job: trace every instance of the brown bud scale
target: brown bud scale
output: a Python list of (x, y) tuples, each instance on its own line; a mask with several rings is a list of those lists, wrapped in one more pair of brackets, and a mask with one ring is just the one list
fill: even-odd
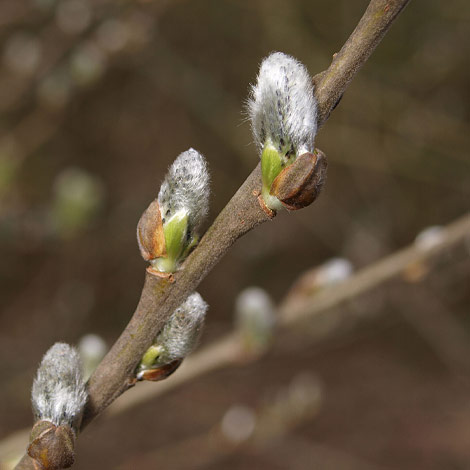
[(163, 223), (158, 202), (157, 200), (154, 200), (143, 213), (137, 225), (137, 240), (142, 257), (147, 261), (161, 257), (166, 255), (165, 238), (163, 228)]
[(270, 219), (272, 219), (276, 216), (276, 212), (268, 207), (267, 206), (261, 194), (258, 194), (257, 196), (258, 202), (261, 208), (266, 214)]
[(270, 189), (270, 194), (278, 198), (284, 206), (289, 210), (297, 210), (305, 207), (311, 204), (318, 196), (326, 179), (327, 163), (326, 155), (320, 150), (316, 148), (314, 153), (305, 153), (299, 157), (290, 165), (284, 168), (274, 180)]
[(175, 280), (173, 273), (163, 272), (156, 269), (149, 265), (146, 269), (147, 273), (148, 273), (158, 278), (163, 279), (167, 279), (172, 284)]
[(42, 469), (47, 470), (58, 470), (71, 467), (74, 462), (74, 451), (75, 435), (73, 430), (67, 425), (56, 426), (51, 421), (41, 420), (36, 423), (31, 431), (30, 440), (30, 444), (27, 450), (28, 455), (34, 460), (40, 464)]
[(138, 379), (140, 380), (155, 381), (159, 381), (164, 379), (168, 377), (176, 371), (181, 364), (183, 360), (178, 359), (157, 368), (145, 370), (138, 374)]

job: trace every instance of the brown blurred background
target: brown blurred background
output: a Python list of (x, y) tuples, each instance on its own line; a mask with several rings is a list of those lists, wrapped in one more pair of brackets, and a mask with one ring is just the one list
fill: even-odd
[[(144, 208), (155, 197), (167, 167), (179, 153), (193, 146), (207, 157), (212, 175), (211, 221), (216, 216), (256, 164), (258, 158), (243, 111), (249, 83), (254, 80), (261, 59), (275, 49), (294, 55), (314, 74), (325, 69), (358, 22), (368, 2), (341, 0), (159, 0), (0, 0), (0, 439), (32, 423), (29, 396), (33, 375), (42, 354), (58, 339), (74, 344), (86, 333), (100, 334), (110, 346), (126, 324), (139, 298), (145, 265), (136, 249), (135, 226)], [(260, 361), (210, 374), (118, 416), (96, 420), (79, 439), (75, 468), (264, 469), (429, 469), (470, 469), (470, 349), (470, 240), (449, 251), (418, 284), (397, 280), (385, 289), (379, 287), (341, 308), (360, 320), (336, 327), (320, 339), (307, 328), (290, 341), (283, 339)], [(349, 259), (356, 271), (410, 243), (426, 226), (447, 224), (468, 211), (470, 198), (469, 115), (470, 4), (465, 0), (412, 0), (347, 92), (316, 140), (329, 159), (328, 182), (319, 200), (311, 207), (293, 214), (285, 213), (242, 238), (199, 287), (210, 308), (202, 347), (232, 330), (235, 297), (245, 286), (262, 286), (279, 302), (300, 273), (338, 255)], [(280, 428), (259, 445), (213, 445), (214, 433), (228, 409), (246, 424), (242, 410), (270, 410), (283, 403), (292, 419), (268, 421), (268, 429)], [(285, 391), (293, 389), (322, 396), (312, 409), (296, 414), (296, 400)], [(453, 353), (454, 332), (463, 346), (461, 355)], [(434, 311), (448, 328), (433, 328)]]

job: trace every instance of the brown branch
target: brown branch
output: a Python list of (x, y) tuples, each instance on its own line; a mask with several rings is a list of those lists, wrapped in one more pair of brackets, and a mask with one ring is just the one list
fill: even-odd
[(181, 270), (175, 273), (174, 282), (156, 277), (147, 273), (140, 301), (132, 318), (125, 330), (90, 379), (89, 386), (90, 399), (84, 419), (84, 426), (128, 388), (138, 362), (170, 315), (189, 294), (195, 290), (197, 286), (235, 241), (247, 232), (269, 218), (261, 208), (253, 192), (260, 187), (260, 165), (258, 165), (220, 214), (201, 241), (198, 247), (189, 257)]
[[(186, 261), (182, 270), (176, 273), (174, 283), (147, 274), (139, 303), (129, 323), (89, 381), (89, 401), (86, 408), (82, 428), (114, 401), (119, 396), (130, 387), (136, 366), (145, 351), (151, 344), (155, 336), (178, 305), (192, 292), (238, 238), (269, 218), (261, 209), (253, 192), (261, 188), (260, 165), (258, 165), (220, 214), (206, 234), (197, 248)], [(365, 62), (388, 29), (393, 21), (409, 0), (372, 0), (359, 24), (339, 53), (335, 57), (328, 70), (314, 77), (317, 98), (320, 111), (320, 124), (324, 123), (355, 74)], [(17, 468), (33, 468), (30, 462), (24, 462)]]
[[(159, 279), (147, 274), (139, 304), (129, 324), (90, 380), (89, 386), (90, 400), (85, 413), (84, 426), (129, 387), (129, 381), (139, 360), (165, 322), (174, 310), (196, 287), (236, 240), (261, 223), (270, 219), (261, 209), (253, 192), (260, 189), (260, 166), (259, 164), (217, 218), (202, 240), (200, 244), (186, 262), (183, 269), (175, 275), (175, 283)], [(355, 74), (365, 62), (390, 26), (393, 21), (409, 0), (372, 0), (359, 24), (339, 53), (335, 57), (329, 69), (315, 78), (321, 123), (326, 120), (337, 101)]]
[(409, 0), (371, 0), (363, 16), (354, 31), (338, 53), (334, 54), (332, 63), (327, 70), (316, 75), (313, 79), (315, 86), (315, 92), (319, 107), (319, 125), (323, 124), (328, 118), (331, 112), (339, 102), (350, 82), (360, 68), (367, 60), (386, 33), (397, 16), (408, 4)]

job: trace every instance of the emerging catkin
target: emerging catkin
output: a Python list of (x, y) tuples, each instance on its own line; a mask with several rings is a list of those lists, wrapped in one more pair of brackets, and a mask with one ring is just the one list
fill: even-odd
[[(274, 52), (262, 61), (256, 83), (252, 86), (248, 104), (248, 110), (254, 138), (261, 152), (262, 186), (260, 204), (270, 217), (278, 210), (285, 208), (292, 210), (304, 207), (315, 199), (319, 191), (316, 183), (316, 174), (325, 166), (324, 162), (320, 165), (314, 154), (314, 141), (317, 129), (317, 104), (313, 91), (313, 85), (309, 74), (305, 66), (292, 57), (280, 52)], [(301, 196), (292, 201), (290, 196), (301, 192)], [(299, 181), (298, 187), (292, 187), (291, 180)], [(285, 200), (286, 192), (289, 200)]]
[(210, 180), (206, 161), (200, 153), (191, 148), (178, 156), (170, 167), (168, 172), (161, 186), (158, 196), (158, 201), (160, 208), (162, 219), (164, 224), (174, 215), (179, 211), (184, 211), (188, 217), (188, 225), (192, 234), (197, 230), (207, 215), (209, 206)]
[(176, 359), (182, 359), (191, 353), (197, 345), (201, 336), (205, 317), (208, 307), (207, 303), (203, 300), (199, 293), (194, 292), (177, 308), (156, 338), (155, 344), (162, 346), (162, 352), (158, 360), (162, 364), (169, 362)]
[(32, 388), (32, 405), (36, 420), (44, 420), (49, 421), (58, 426), (67, 425), (74, 429), (79, 425), (87, 397), (87, 392), (82, 374), (82, 367), (79, 354), (76, 349), (64, 343), (55, 343), (45, 354), (38, 369)]
[(176, 309), (162, 329), (156, 337), (153, 344), (144, 355), (139, 366), (137, 377), (141, 380), (144, 371), (161, 367), (166, 365), (174, 361), (181, 361), (195, 349), (202, 333), (205, 317), (208, 307), (207, 303), (203, 300), (199, 293), (194, 292)]
[(300, 155), (306, 152), (312, 152), (314, 148), (314, 141), (317, 130), (317, 104), (313, 92), (313, 86), (311, 78), (305, 66), (294, 58), (281, 52), (274, 52), (262, 61), (256, 83), (252, 86), (248, 106), (254, 140), (261, 150), (265, 145), (273, 145), (287, 160), (292, 154)]
[(160, 277), (172, 278), (171, 274), (178, 270), (181, 264), (199, 240), (199, 229), (209, 210), (210, 180), (207, 164), (203, 156), (192, 148), (179, 155), (170, 167), (160, 188), (158, 196), (148, 207), (142, 215), (137, 226), (137, 240), (142, 257), (151, 264), (147, 271)]

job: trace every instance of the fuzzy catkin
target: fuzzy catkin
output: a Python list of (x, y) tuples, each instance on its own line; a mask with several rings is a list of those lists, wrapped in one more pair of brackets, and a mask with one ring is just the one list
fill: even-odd
[(252, 86), (250, 97), (248, 101), (248, 110), (255, 142), (261, 148), (267, 143), (273, 145), (280, 153), (300, 155), (314, 150), (314, 141), (317, 130), (317, 104), (313, 92), (313, 84), (310, 76), (305, 66), (294, 58), (281, 52), (274, 52), (262, 61), (256, 84)]
[(235, 307), (237, 329), (246, 348), (252, 352), (265, 350), (272, 338), (276, 322), (275, 307), (269, 295), (262, 289), (258, 287), (250, 287), (243, 290), (237, 297)]
[(198, 229), (208, 212), (209, 202), (209, 175), (206, 161), (200, 153), (191, 148), (179, 155), (170, 167), (168, 172), (161, 186), (158, 196), (158, 200), (162, 217), (164, 223), (178, 211), (183, 210), (187, 213), (189, 226), (192, 232)]
[(80, 421), (82, 412), (87, 399), (87, 393), (82, 374), (82, 367), (79, 354), (76, 349), (64, 343), (55, 343), (45, 354), (38, 369), (32, 388), (32, 405), (36, 420), (47, 420), (58, 426), (66, 424), (73, 427)]
[(182, 359), (192, 352), (197, 345), (202, 332), (205, 317), (208, 307), (207, 303), (203, 300), (199, 293), (194, 292), (176, 309), (155, 340), (155, 344), (162, 347), (162, 353), (157, 360), (161, 364), (165, 364), (177, 359)]

